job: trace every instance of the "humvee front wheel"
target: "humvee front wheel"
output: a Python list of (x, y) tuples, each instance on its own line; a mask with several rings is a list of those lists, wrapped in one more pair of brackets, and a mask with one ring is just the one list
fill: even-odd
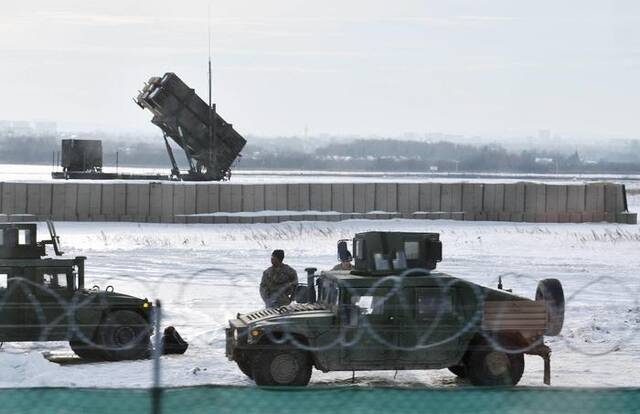
[(517, 384), (523, 375), (524, 369), (524, 355), (520, 353), (518, 354), (511, 354), (499, 351), (493, 350), (488, 351), (484, 350), (479, 350), (470, 352), (467, 367), (468, 378), (473, 385), (486, 386), (513, 386)]
[(135, 312), (126, 310), (120, 310), (108, 314), (101, 325), (98, 331), (98, 340), (106, 359), (114, 361), (144, 359), (149, 357), (150, 353), (150, 328), (148, 323), (142, 316)]
[(242, 354), (239, 354), (234, 358), (241, 372), (251, 379), (253, 379), (252, 365), (251, 362), (250, 358), (246, 355)]
[(467, 373), (467, 369), (465, 365), (455, 365), (453, 366), (448, 367), (449, 371), (458, 377), (462, 379), (466, 379), (468, 377)]
[(311, 375), (312, 367), (308, 354), (300, 350), (294, 349), (275, 349), (258, 352), (252, 360), (252, 371), (253, 377), (257, 385), (262, 386), (306, 386), (309, 382)]
[(73, 339), (68, 342), (73, 352), (82, 359), (93, 361), (97, 361), (104, 360), (105, 357), (100, 348), (93, 344), (88, 344), (81, 340), (77, 339)]

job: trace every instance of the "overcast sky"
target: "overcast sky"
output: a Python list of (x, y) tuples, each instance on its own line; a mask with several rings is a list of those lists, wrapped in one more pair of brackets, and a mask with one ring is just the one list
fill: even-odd
[[(640, 1), (570, 0), (515, 1), (511, 0), (322, 0), (212, 0), (214, 55), (214, 94), (220, 113), (242, 133), (301, 135), (307, 125), (310, 133), (401, 135), (404, 131), (458, 133), (502, 136), (535, 134), (542, 128), (567, 136), (640, 137), (638, 114), (640, 91)], [(48, 120), (120, 130), (154, 131), (149, 115), (132, 103), (132, 98), (148, 78), (173, 70), (205, 98), (207, 82), (207, 0), (99, 0), (3, 0), (0, 6), (0, 120)]]

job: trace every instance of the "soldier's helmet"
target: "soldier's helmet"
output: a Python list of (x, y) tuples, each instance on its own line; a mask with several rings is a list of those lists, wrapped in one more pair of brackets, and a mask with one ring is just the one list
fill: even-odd
[(337, 246), (338, 252), (338, 257), (341, 262), (350, 262), (352, 259), (352, 255), (350, 251), (348, 250), (347, 243), (346, 241), (342, 240), (343, 241), (339, 241)]

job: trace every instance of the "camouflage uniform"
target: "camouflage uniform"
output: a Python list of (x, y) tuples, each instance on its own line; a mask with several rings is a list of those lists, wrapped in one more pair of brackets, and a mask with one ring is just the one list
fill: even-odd
[(342, 262), (341, 262), (337, 264), (330, 270), (335, 271), (351, 271), (352, 269), (352, 267), (350, 263), (348, 268), (344, 268)]
[(295, 291), (298, 281), (297, 272), (285, 263), (277, 267), (272, 266), (265, 270), (263, 274), (260, 286), (260, 294), (267, 308), (270, 308), (288, 305), (291, 301), (290, 298)]

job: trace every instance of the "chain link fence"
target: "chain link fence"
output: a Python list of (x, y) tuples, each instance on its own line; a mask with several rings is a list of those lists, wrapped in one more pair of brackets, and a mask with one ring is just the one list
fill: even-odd
[[(165, 413), (218, 412), (403, 412), (581, 412), (633, 412), (639, 405), (640, 393), (635, 384), (640, 314), (638, 282), (618, 257), (607, 277), (602, 267), (589, 274), (580, 267), (598, 263), (598, 258), (583, 260), (584, 250), (595, 244), (612, 254), (609, 230), (590, 236), (585, 232), (569, 236), (584, 243), (580, 254), (566, 260), (570, 266), (566, 272), (556, 263), (538, 263), (535, 274), (523, 271), (528, 259), (511, 258), (512, 262), (503, 266), (507, 271), (490, 273), (490, 278), (466, 272), (470, 282), (445, 278), (429, 287), (442, 296), (468, 285), (470, 301), (481, 303), (486, 292), (477, 286), (501, 286), (504, 295), (516, 294), (533, 300), (540, 273), (563, 278), (568, 321), (560, 335), (544, 338), (553, 352), (550, 388), (542, 386), (545, 367), (541, 358), (527, 356), (523, 378), (517, 387), (478, 387), (446, 370), (397, 370), (324, 372), (317, 359), (309, 387), (257, 387), (251, 370), (243, 373), (241, 364), (229, 360), (230, 320), (238, 320), (238, 314), (299, 318), (296, 304), (284, 311), (262, 309), (256, 278), (262, 263), (250, 255), (269, 253), (273, 244), (289, 246), (310, 237), (313, 252), (318, 241), (326, 244), (360, 229), (314, 226), (314, 230), (303, 227), (272, 226), (260, 233), (245, 228), (211, 236), (225, 238), (231, 246), (217, 247), (216, 267), (202, 265), (211, 259), (209, 252), (191, 248), (188, 258), (174, 235), (135, 242), (142, 243), (145, 255), (126, 255), (121, 248), (123, 238), (120, 227), (96, 236), (107, 247), (91, 252), (97, 264), (87, 270), (107, 269), (99, 287), (86, 288), (89, 299), (79, 300), (76, 292), (81, 286), (77, 257), (56, 267), (49, 262), (39, 273), (15, 275), (15, 267), (0, 266), (0, 277), (7, 277), (0, 287), (1, 330), (24, 335), (36, 327), (38, 338), (7, 340), (0, 349), (0, 413), (37, 413), (138, 412)], [(326, 323), (347, 327), (353, 317), (364, 322), (359, 329), (366, 335), (353, 337), (346, 333), (320, 345), (306, 343), (294, 334), (269, 338), (271, 344), (287, 343), (300, 352), (336, 351), (345, 359), (367, 339), (389, 351), (382, 358), (440, 351), (439, 344), (459, 341), (488, 317), (481, 306), (456, 325), (442, 311), (453, 305), (439, 300), (420, 302), (419, 295), (402, 293), (412, 275), (379, 277), (373, 285), (347, 287), (342, 296), (331, 297), (332, 286), (311, 282), (321, 303), (302, 310), (324, 315)], [(400, 343), (375, 326), (377, 314), (388, 303), (415, 316), (425, 311), (431, 317), (413, 341)], [(93, 320), (76, 317), (82, 307), (98, 311), (119, 306), (123, 310), (134, 303), (144, 320), (142, 331), (132, 319), (111, 318), (101, 326), (129, 328), (111, 330), (113, 339), (105, 348), (104, 337), (86, 333)], [(165, 354), (162, 333), (168, 325), (175, 326), (190, 344), (185, 355)], [(148, 334), (147, 354), (115, 359), (113, 352), (121, 343), (134, 342)], [(82, 345), (101, 348), (102, 355), (82, 355), (82, 349), (58, 338), (51, 342), (40, 342), (58, 334), (60, 326), (66, 332), (61, 336), (82, 339)], [(535, 237), (550, 241), (557, 235), (526, 227), (513, 230), (519, 238)], [(209, 237), (192, 234), (176, 238), (183, 244), (207, 245)], [(527, 344), (514, 349), (497, 342), (491, 345), (507, 354), (523, 354), (532, 350)], [(299, 263), (326, 262), (330, 255), (315, 256), (289, 249), (303, 256)], [(19, 313), (21, 324), (7, 317), (15, 308), (17, 298), (30, 312)], [(433, 327), (452, 323), (457, 328), (444, 337)], [(234, 256), (233, 247), (253, 242), (257, 247)], [(635, 238), (615, 240), (621, 250), (635, 246)], [(499, 264), (502, 258), (480, 256), (473, 259)], [(480, 243), (465, 235), (464, 243)], [(87, 276), (86, 287), (96, 276)], [(173, 270), (170, 263), (181, 263)], [(163, 302), (147, 300), (161, 297)], [(279, 347), (264, 347), (265, 352)], [(59, 271), (66, 265), (71, 271)]]
[(139, 413), (225, 413), (268, 414), (348, 412), (354, 414), (413, 413), (446, 412), (466, 414), (492, 414), (500, 412), (525, 414), (542, 413), (578, 413), (583, 414), (600, 413), (623, 414), (636, 412), (640, 406), (640, 392), (636, 389), (496, 389), (460, 389), (456, 390), (369, 388), (335, 388), (329, 387), (301, 390), (263, 389), (244, 387), (203, 386), (197, 387), (164, 389), (159, 404), (154, 412), (153, 395), (150, 391), (125, 389), (6, 389), (0, 391), (0, 413), (107, 414), (116, 412)]

